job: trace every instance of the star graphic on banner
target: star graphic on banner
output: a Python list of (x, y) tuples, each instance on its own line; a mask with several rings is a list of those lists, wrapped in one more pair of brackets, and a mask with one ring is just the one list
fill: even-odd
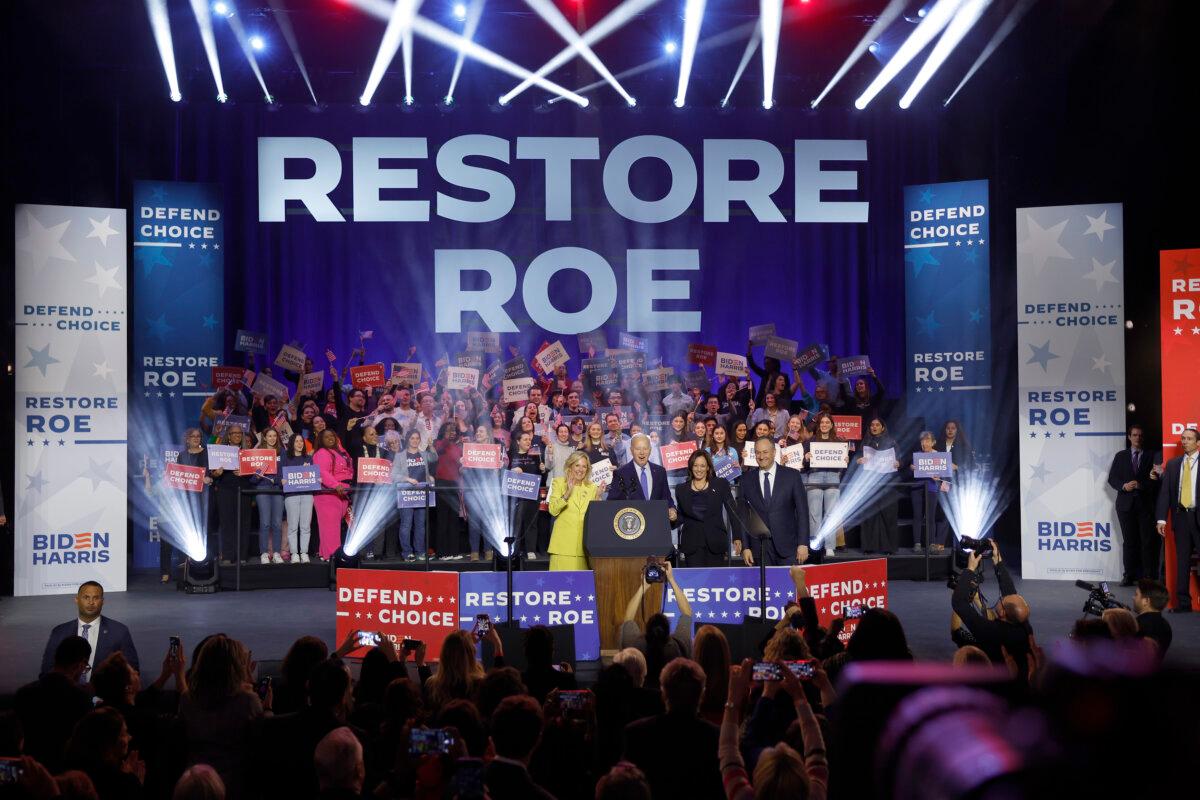
[(1193, 327), (1191, 331), (1193, 335), (1200, 335), (1200, 327)]
[(217, 322), (216, 318), (211, 314), (205, 314), (202, 319), (202, 326), (206, 329), (210, 330), (215, 329)]
[(34, 445), (34, 441), (32, 439), (28, 439), (30, 440), (27, 440), (27, 446), (32, 446)]
[(970, 322), (975, 323), (981, 322), (981, 309), (977, 309), (971, 312), (969, 316)]
[(110, 269), (104, 269), (97, 261), (95, 264), (95, 274), (91, 277), (83, 279), (85, 282), (95, 284), (98, 288), (99, 297), (103, 297), (108, 289), (112, 289), (121, 290), (122, 288), (115, 279), (114, 275), (118, 272), (118, 267), (114, 267)]
[(742, 613), (739, 611), (735, 611), (734, 614), (735, 619), (739, 619), (742, 617)]
[(1058, 355), (1051, 352), (1049, 338), (1043, 346), (1030, 345), (1032, 352), (1031, 358), (1025, 363), (1030, 364), (1037, 363), (1041, 365), (1044, 371), (1048, 371), (1048, 361), (1059, 357)]
[(222, 246), (218, 243), (214, 243), (213, 248), (215, 250), (220, 250)]
[(925, 266), (929, 265), (936, 266), (940, 264), (929, 248), (916, 248), (908, 250), (905, 254), (905, 261), (913, 264), (914, 276), (919, 276)]
[(36, 367), (44, 378), (47, 374), (46, 369), (50, 364), (60, 363), (59, 360), (49, 355), (50, 344), (48, 343), (42, 348), (36, 351), (32, 346), (27, 346), (30, 356), (30, 361), (24, 365), (25, 368)]
[(142, 247), (136, 249), (135, 257), (141, 262), (143, 269), (143, 275), (148, 276), (152, 274), (156, 266), (171, 267), (173, 263), (167, 257), (162, 247)]
[(50, 258), (71, 262), (77, 261), (62, 244), (61, 239), (71, 223), (68, 220), (48, 228), (43, 226), (28, 209), (25, 213), (26, 229), (24, 234), (17, 237), (16, 241), (17, 249), (32, 254), (32, 262), (35, 269), (43, 267)]
[(1174, 335), (1178, 336), (1182, 334), (1183, 330), (1181, 327), (1177, 327), (1175, 328), (1174, 329)]
[(93, 459), (89, 458), (89, 471), (86, 477), (92, 482), (94, 492), (98, 489), (100, 484), (104, 482), (115, 483), (109, 472), (113, 461), (108, 461), (100, 463)]
[(42, 440), (42, 445), (45, 446), (49, 446), (51, 441), (47, 439), (43, 439), (45, 440)]
[(1112, 271), (1116, 264), (1116, 259), (1103, 265), (1096, 259), (1092, 257), (1092, 268), (1091, 272), (1084, 274), (1083, 279), (1096, 281), (1096, 291), (1100, 291), (1104, 284), (1111, 282), (1115, 284), (1120, 282), (1113, 276)]
[(539, 622), (541, 618), (540, 615), (535, 614), (533, 617), (534, 622)]
[(163, 186), (159, 185), (154, 187), (151, 191), (151, 199), (156, 202), (161, 202), (165, 200), (165, 191)]
[(1093, 365), (1092, 369), (1104, 372), (1112, 365), (1107, 359), (1103, 352), (1099, 358), (1092, 357)]
[(203, 253), (198, 257), (197, 261), (200, 266), (206, 268), (211, 266), (212, 260), (210, 253)]
[(722, 610), (721, 614), (721, 618), (724, 619), (728, 618), (728, 612)]
[(1067, 435), (1065, 431), (1060, 431), (1058, 435), (1060, 439), (1065, 439)]
[(931, 203), (934, 193), (930, 187), (927, 187), (920, 191), (920, 203), (927, 204)]
[(201, 245), (201, 249), (203, 250), (207, 250), (209, 248), (208, 247), (207, 243), (202, 243)]
[(84, 238), (98, 238), (101, 242), (102, 246), (106, 247), (108, 238), (119, 233), (110, 226), (111, 218), (111, 214), (102, 220), (88, 218), (93, 229)]
[(355, 618), (357, 619), (361, 619), (361, 612), (355, 612)]
[(1036, 438), (1037, 436), (1037, 432), (1035, 431), (1030, 431), (1030, 435), (1029, 433), (1030, 438)]
[(595, 596), (591, 594), (590, 594), (587, 596), (589, 601), (590, 602), (595, 600)]
[(977, 262), (977, 250), (971, 249), (964, 254), (963, 259), (973, 264)]
[(519, 618), (522, 623), (527, 622), (527, 616), (523, 615)]
[(195, 243), (193, 242), (189, 242), (188, 245), (188, 249), (190, 250), (194, 250), (195, 248)]
[(575, 595), (574, 596), (575, 602), (581, 602), (582, 600), (582, 596), (577, 594)]
[(1083, 235), (1088, 235), (1093, 234), (1097, 236), (1099, 241), (1103, 242), (1105, 232), (1116, 228), (1107, 222), (1107, 209), (1098, 217), (1094, 217), (1084, 214), (1090, 224)]
[(1184, 256), (1174, 260), (1174, 265), (1173, 272), (1175, 276), (1184, 277), (1188, 277), (1190, 271), (1193, 266), (1188, 256)]
[(114, 370), (108, 366), (107, 360), (100, 363), (93, 363), (95, 370), (93, 376), (97, 376), (107, 380), (109, 374), (113, 372)]
[(926, 317), (917, 317), (916, 320), (918, 324), (920, 333), (934, 335), (939, 328), (944, 327), (944, 325), (936, 321), (934, 317), (934, 312), (932, 309)]
[(169, 325), (165, 318), (165, 311), (156, 319), (150, 319), (147, 323), (152, 334), (161, 340), (164, 340), (170, 331), (174, 330), (173, 326)]
[(1052, 438), (1052, 433), (1048, 431), (1044, 433), (1044, 438), (1048, 439)]
[(1026, 217), (1027, 227), (1027, 237), (1018, 243), (1018, 252), (1028, 255), (1033, 266), (1035, 274), (1040, 274), (1050, 258), (1071, 259), (1072, 255), (1059, 243), (1059, 239), (1068, 222), (1066, 219), (1048, 228), (1043, 228), (1033, 219), (1032, 215), (1027, 213)]
[(41, 492), (48, 483), (48, 481), (43, 478), (41, 471), (30, 474), (26, 475), (28, 482), (25, 492), (34, 491)]

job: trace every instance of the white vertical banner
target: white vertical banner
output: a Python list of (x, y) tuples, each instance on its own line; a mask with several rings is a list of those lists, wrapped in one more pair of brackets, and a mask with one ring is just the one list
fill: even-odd
[(126, 590), (127, 492), (127, 231), (125, 210), (35, 205), (16, 206), (15, 301), (15, 495), (13, 507), (15, 546), (15, 595), (74, 593), (82, 581), (97, 580), (108, 590)]
[(1114, 454), (1125, 446), (1125, 390), (1123, 246), (1123, 220), (1121, 203), (1017, 209), (1018, 380), (1020, 395), (1020, 478), (1022, 513), (1022, 573), (1025, 578), (1105, 580), (1121, 577), (1121, 536), (1115, 513), (1115, 494), (1105, 481)]

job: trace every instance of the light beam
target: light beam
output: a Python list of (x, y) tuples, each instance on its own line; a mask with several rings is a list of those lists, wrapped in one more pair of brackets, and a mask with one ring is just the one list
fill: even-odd
[(163, 67), (168, 85), (170, 99), (175, 102), (179, 102), (182, 98), (179, 85), (166, 0), (146, 0), (145, 4), (155, 41)]
[(945, 100), (943, 105), (947, 106), (980, 68), (983, 64), (1008, 37), (1037, 0), (1018, 0), (1018, 2), (1007, 15), (970, 68), (956, 87)]
[(524, 0), (532, 9), (591, 65), (602, 78), (630, 105), (635, 105), (635, 100), (617, 80), (588, 44), (584, 43), (580, 35), (550, 0)]
[(287, 11), (283, 4), (282, 0), (268, 0), (272, 9), (273, 15), (300, 71), (302, 77), (313, 101), (314, 105), (319, 105), (299, 47), (297, 39)]
[(391, 8), (384, 34), (367, 82), (359, 101), (362, 106), (368, 106), (402, 42), (404, 35), (411, 30), (413, 20), (421, 0), (398, 0)]
[[(697, 46), (706, 4), (706, 0), (686, 0), (684, 22), (684, 32), (676, 97), (674, 103), (676, 107), (683, 107)], [(764, 2), (778, 2), (782, 8), (782, 0), (764, 0)]]
[(774, 88), (780, 33), (782, 25), (783, 0), (760, 0), (760, 17), (762, 36), (763, 94), (763, 107), (769, 109), (774, 105)]
[(966, 0), (949, 24), (913, 80), (911, 84), (899, 101), (899, 106), (903, 109), (909, 108), (916, 97), (979, 19), (990, 4), (992, 0)]
[(887, 7), (883, 10), (822, 91), (809, 105), (814, 109), (849, 71), (854, 64), (868, 51), (871, 45), (903, 12), (906, 5), (906, 0), (891, 0)]
[(762, 31), (761, 26), (755, 26), (754, 30), (747, 44), (729, 87), (720, 104), (724, 108), (728, 103), (734, 90), (738, 84), (761, 40)]
[[(486, 0), (472, 0), (470, 7), (464, 7), (464, 13), (465, 23), (463, 33), (464, 38), (472, 40), (480, 21)], [(452, 99), (465, 59), (465, 54), (460, 51), (457, 55), (448, 91), (446, 96)]]
[(227, 98), (223, 83), (213, 30), (212, 18), (207, 0), (189, 0), (199, 28), (202, 43), (213, 77), (218, 100), (223, 103)]
[(917, 26), (867, 88), (855, 101), (855, 107), (860, 110), (865, 109), (872, 99), (932, 41), (947, 25), (965, 0), (937, 0), (936, 3), (920, 21)]
[(268, 90), (253, 48), (242, 24), (238, 14), (235, 9), (228, 19), (231, 28), (262, 90), (266, 103), (273, 103), (274, 99)]

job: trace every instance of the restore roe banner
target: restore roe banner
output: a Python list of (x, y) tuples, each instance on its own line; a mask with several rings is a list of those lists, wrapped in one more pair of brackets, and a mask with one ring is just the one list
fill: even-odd
[[(145, 461), (154, 481), (164, 468), (159, 462), (163, 448), (181, 449), (185, 428), (198, 426), (201, 406), (212, 391), (212, 367), (221, 366), (224, 346), (224, 223), (221, 187), (216, 184), (140, 181), (134, 185), (134, 311), (132, 404), (144, 434), (129, 449), (132, 496), (143, 494), (142, 466)], [(135, 514), (134, 567), (157, 566), (159, 545), (147, 535), (146, 527), (157, 527), (158, 520), (148, 520), (141, 514)]]
[(1114, 453), (1125, 446), (1123, 219), (1121, 203), (1017, 209), (1018, 372), (1020, 420), (1020, 476), (1022, 515), (1022, 572), (1025, 577), (1071, 580), (1119, 579), (1121, 572), (1121, 537), (1115, 518), (1115, 493), (1106, 482)]
[(16, 483), (13, 507), (15, 571), (15, 595), (74, 594), (82, 582), (95, 579), (111, 592), (126, 590), (127, 285), (126, 223), (125, 210), (19, 204), (16, 208), (15, 309), (15, 433), (13, 442)]

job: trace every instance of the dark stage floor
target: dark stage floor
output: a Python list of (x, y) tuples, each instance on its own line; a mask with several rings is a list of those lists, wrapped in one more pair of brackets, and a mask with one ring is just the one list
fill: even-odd
[[(209, 632), (221, 631), (243, 640), (260, 660), (281, 660), (291, 642), (303, 634), (318, 634), (334, 647), (334, 594), (326, 589), (285, 589), (193, 596), (159, 584), (153, 575), (132, 577), (129, 592), (108, 594), (104, 612), (130, 626), (148, 680), (153, 680), (165, 651), (168, 635), (180, 634), (188, 648)], [(4, 598), (0, 603), (0, 694), (7, 693), (35, 678), (50, 627), (73, 618), (74, 604), (71, 596)], [(912, 650), (919, 659), (949, 659), (954, 649), (948, 637), (949, 591), (944, 584), (900, 580), (889, 584), (891, 608), (903, 619)], [(1079, 617), (1086, 594), (1068, 582), (1017, 579), (1019, 588), (1031, 605), (1033, 625), (1043, 646), (1065, 637), (1075, 619)], [(1169, 618), (1175, 633), (1167, 664), (1200, 670), (1200, 614)], [(1121, 602), (1131, 602), (1132, 589), (1113, 588)], [(990, 576), (984, 593), (995, 596), (995, 582)]]

